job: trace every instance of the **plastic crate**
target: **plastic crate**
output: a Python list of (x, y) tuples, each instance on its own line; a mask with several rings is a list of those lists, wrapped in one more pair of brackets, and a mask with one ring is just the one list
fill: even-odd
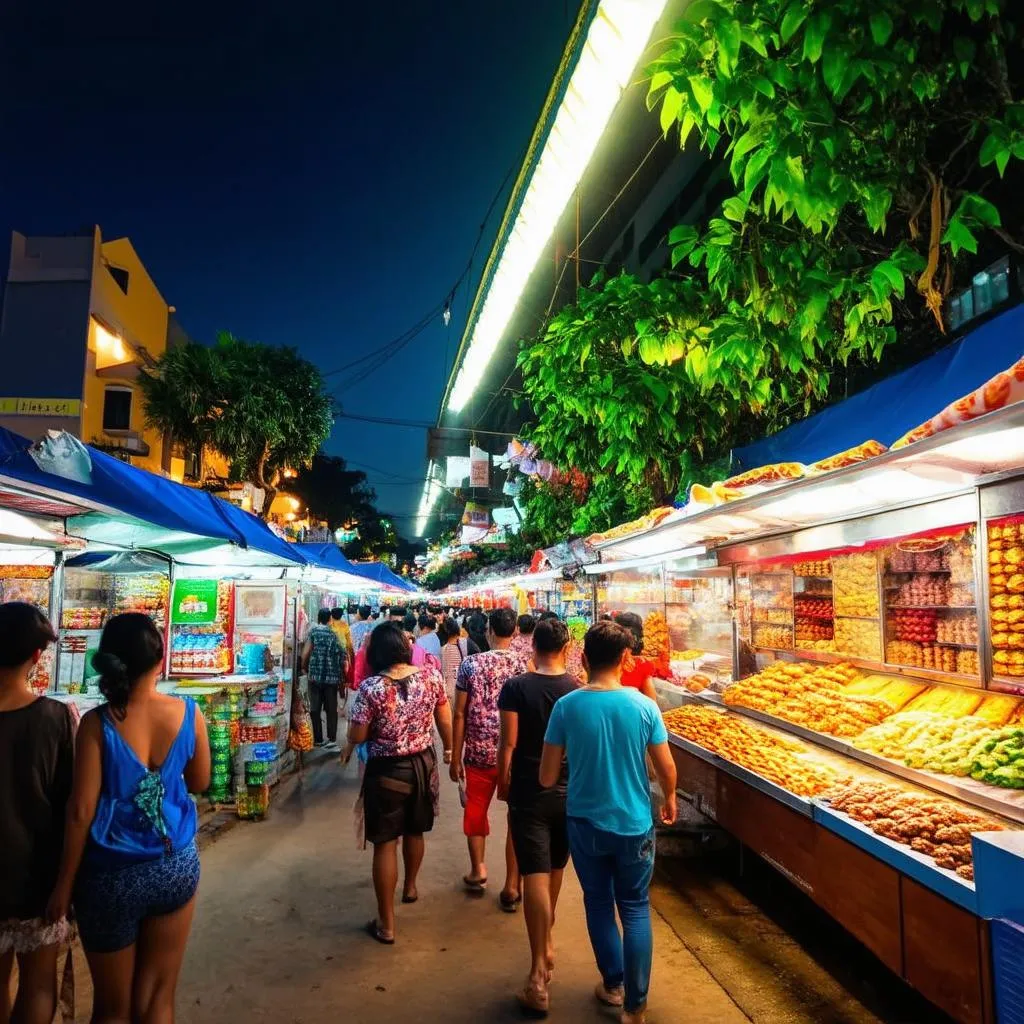
[(1004, 919), (996, 919), (991, 922), (991, 939), (997, 1024), (1024, 1024), (1024, 927)]

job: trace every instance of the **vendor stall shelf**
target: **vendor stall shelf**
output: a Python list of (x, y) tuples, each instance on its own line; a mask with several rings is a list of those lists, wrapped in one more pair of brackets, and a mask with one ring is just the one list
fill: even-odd
[[(0, 603), (13, 602), (24, 602), (36, 605), (47, 617), (52, 619), (52, 603), (55, 568), (49, 565), (17, 564), (0, 564)], [(54, 687), (55, 648), (51, 645), (43, 653), (30, 678), (30, 683), (36, 693), (45, 693)]]
[(170, 672), (172, 676), (191, 675), (223, 675), (233, 669), (232, 644), (232, 618), (234, 583), (230, 580), (180, 578), (175, 580), (171, 605), (170, 650)]

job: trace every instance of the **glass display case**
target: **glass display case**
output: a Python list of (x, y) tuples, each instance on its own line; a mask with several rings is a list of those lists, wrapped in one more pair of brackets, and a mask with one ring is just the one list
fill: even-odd
[(619, 569), (609, 565), (608, 574), (597, 578), (597, 609), (598, 615), (627, 611), (634, 612), (644, 618), (654, 609), (663, 612), (665, 601), (664, 573), (661, 565)]
[(720, 692), (732, 681), (734, 631), (733, 622), (733, 579), (730, 569), (687, 569), (684, 563), (668, 563), (665, 569), (666, 616), (673, 678), (693, 693), (708, 689)]
[(59, 659), (57, 690), (62, 693), (95, 693), (98, 677), (92, 667), (92, 656), (98, 647), (103, 625), (114, 615), (131, 612), (148, 615), (162, 634), (166, 635), (170, 586), (168, 563), (162, 559), (136, 552), (86, 558), (81, 564), (64, 566), (59, 638)]

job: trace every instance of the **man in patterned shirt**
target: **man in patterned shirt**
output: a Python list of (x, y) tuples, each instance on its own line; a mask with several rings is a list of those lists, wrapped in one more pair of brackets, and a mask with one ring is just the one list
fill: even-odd
[[(459, 669), (456, 684), (453, 755), (450, 770), (451, 779), (465, 786), (464, 832), (467, 837), (471, 867), (470, 872), (463, 880), (468, 889), (479, 892), (485, 888), (488, 876), (485, 861), (486, 838), (489, 833), (488, 811), (497, 787), (497, 758), (500, 727), (499, 696), (505, 682), (527, 670), (528, 657), (509, 649), (518, 624), (512, 609), (503, 608), (490, 612), (487, 631), (488, 651), (465, 658)], [(520, 903), (520, 881), (511, 840), (506, 842), (506, 879), (500, 896), (501, 908), (513, 913)]]

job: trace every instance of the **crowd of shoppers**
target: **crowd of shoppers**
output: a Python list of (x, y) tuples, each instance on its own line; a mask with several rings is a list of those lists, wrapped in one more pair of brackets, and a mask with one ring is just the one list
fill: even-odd
[[(378, 911), (365, 929), (379, 944), (395, 944), (400, 858), (402, 904), (419, 900), (418, 875), (438, 810), (440, 779), (435, 739), (462, 798), (470, 866), (462, 884), (478, 896), (487, 890), (486, 844), (493, 796), (507, 803), (505, 875), (497, 903), (510, 914), (523, 907), (530, 952), (529, 971), (517, 997), (524, 1012), (543, 1018), (550, 1010), (556, 909), (570, 855), (583, 891), (587, 925), (599, 974), (596, 999), (621, 1011), (623, 1024), (643, 1022), (651, 971), (652, 937), (648, 891), (653, 870), (655, 838), (648, 765), (665, 796), (657, 817), (668, 824), (676, 818), (675, 769), (642, 660), (642, 625), (624, 616), (591, 627), (578, 654), (565, 624), (552, 614), (518, 616), (507, 608), (457, 619), (451, 608), (389, 608), (378, 623), (365, 605), (350, 628), (341, 609), (321, 611), (302, 648), (300, 663), (309, 680), (316, 743), (337, 749), (338, 707), (355, 687), (343, 762), (358, 748), (364, 766), (357, 810), (364, 840), (373, 847), (372, 877)], [(95, 1021), (173, 1021), (175, 988), (190, 930), (199, 880), (194, 794), (209, 788), (210, 758), (205, 722), (192, 700), (160, 694), (157, 686), (164, 660), (163, 637), (145, 614), (118, 615), (106, 623), (94, 661), (106, 703), (83, 717), (76, 739), (67, 706), (34, 695), (29, 675), (56, 636), (45, 616), (30, 604), (0, 604), (0, 810), (5, 828), (0, 850), (0, 1019), (26, 1024), (50, 1024), (57, 1007), (57, 960), (71, 933), (72, 909), (93, 978)], [(16, 1000), (8, 1005), (9, 978), (16, 958), (19, 978)], [(569, 670), (575, 653), (582, 671)]]
[[(379, 943), (394, 943), (398, 844), (401, 840), (405, 870), (401, 901), (417, 901), (416, 878), (436, 812), (434, 726), (439, 732), (450, 778), (459, 788), (471, 868), (462, 881), (469, 892), (481, 895), (487, 889), (486, 841), (490, 831), (489, 812), (495, 794), (508, 805), (505, 877), (497, 902), (510, 914), (523, 906), (530, 951), (530, 969), (517, 999), (528, 1016), (545, 1017), (550, 1009), (550, 984), (555, 965), (553, 926), (565, 868), (571, 855), (583, 891), (588, 930), (600, 978), (594, 993), (599, 1002), (620, 1011), (623, 1024), (644, 1022), (653, 946), (648, 893), (654, 866), (655, 833), (648, 765), (665, 796), (657, 817), (668, 824), (676, 817), (675, 770), (643, 651), (642, 624), (627, 615), (592, 626), (580, 650), (556, 614), (516, 616), (510, 609), (470, 613), (460, 625), (453, 614), (425, 611), (412, 631), (381, 625), (369, 634), (371, 676), (362, 683), (350, 716), (349, 744), (371, 744), (361, 798), (366, 840), (374, 846), (373, 877), (379, 911), (367, 930)], [(440, 667), (413, 664), (422, 637), (437, 637)], [(570, 659), (577, 661), (579, 672), (569, 671)]]

